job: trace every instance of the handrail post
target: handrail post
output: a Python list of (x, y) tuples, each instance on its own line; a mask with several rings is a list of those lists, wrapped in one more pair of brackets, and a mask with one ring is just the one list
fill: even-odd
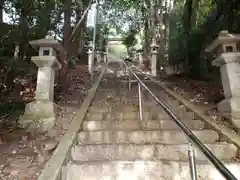
[(189, 160), (189, 164), (191, 179), (193, 180), (197, 180), (196, 164), (195, 159), (195, 151), (192, 147), (192, 143), (190, 141), (189, 144), (188, 154)]
[(142, 106), (142, 99), (141, 90), (141, 86), (139, 82), (138, 83), (138, 92), (139, 106), (139, 117), (142, 122), (143, 119)]

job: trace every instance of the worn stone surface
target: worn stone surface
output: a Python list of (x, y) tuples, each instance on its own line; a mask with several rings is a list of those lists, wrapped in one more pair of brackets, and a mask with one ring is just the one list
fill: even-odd
[(215, 65), (217, 61), (220, 66), (222, 66), (220, 68), (224, 93), (226, 99), (219, 103), (217, 107), (222, 116), (223, 116), (233, 121), (237, 127), (240, 127), (239, 125), (240, 117), (240, 84), (239, 75), (240, 71), (239, 70), (240, 66), (239, 61), (240, 53), (223, 53), (220, 57), (215, 60)]
[(53, 139), (49, 139), (43, 142), (42, 143), (42, 150), (47, 153), (50, 153), (55, 150), (58, 144), (59, 143), (55, 140)]
[(55, 114), (55, 109), (54, 105), (51, 101), (47, 100), (37, 100), (27, 104), (25, 108), (25, 112), (24, 115), (20, 116), (19, 121), (20, 125), (24, 128), (27, 128), (27, 131), (34, 132), (44, 132), (48, 131), (54, 127), (56, 119)]
[(104, 119), (104, 114), (106, 113), (88, 113), (86, 116), (85, 120), (87, 121), (90, 120), (88, 121), (92, 120), (96, 121), (100, 121)]
[[(179, 129), (178, 125), (172, 120), (145, 120), (140, 122), (138, 119), (132, 119), (134, 120), (129, 120), (115, 121), (111, 120), (105, 121), (84, 121), (83, 124), (83, 130), (87, 131), (100, 130), (141, 130), (139, 129), (146, 130), (159, 130), (164, 129), (166, 130)], [(185, 122), (190, 128), (195, 129), (203, 129), (204, 127), (204, 125), (202, 121), (198, 120), (193, 120), (195, 121), (185, 121)]]
[[(101, 179), (106, 180), (127, 180), (125, 179), (137, 180), (141, 179), (146, 180), (177, 180), (181, 179), (184, 180), (188, 180), (192, 178), (190, 177), (189, 164), (186, 162), (161, 161), (139, 161), (118, 161), (98, 163), (84, 164), (79, 165), (73, 164), (69, 164), (65, 167), (66, 173), (66, 178), (62, 180), (78, 180), (80, 176), (82, 180), (97, 180)], [(200, 162), (197, 167), (197, 175), (199, 180), (226, 180), (219, 173), (212, 165), (208, 163), (204, 164)], [(239, 179), (240, 177), (240, 165), (236, 163), (226, 163), (227, 168)]]
[[(137, 145), (135, 144), (115, 144), (113, 145), (80, 145), (72, 147), (71, 153), (73, 160), (80, 161), (84, 162), (89, 161), (120, 160), (171, 160), (175, 161), (182, 160), (188, 161), (188, 144), (174, 145), (164, 145), (150, 144), (152, 145), (144, 144)], [(221, 160), (232, 159), (230, 158), (236, 157), (237, 153), (237, 147), (231, 144), (223, 143), (224, 144), (217, 143), (215, 144), (207, 144), (208, 148)], [(196, 152), (196, 160), (206, 160), (206, 157), (200, 152)]]
[[(147, 143), (145, 144), (154, 143), (171, 144), (175, 144), (188, 143), (188, 137), (181, 131), (166, 131), (168, 130), (162, 131), (157, 130), (153, 131), (146, 131), (137, 130), (133, 131), (92, 131), (86, 132), (86, 131), (78, 133), (78, 140), (79, 144), (108, 144), (129, 143), (140, 144)], [(210, 130), (200, 130), (198, 131), (193, 131), (193, 133), (205, 143), (212, 143), (216, 141), (218, 141), (219, 137), (217, 132)]]

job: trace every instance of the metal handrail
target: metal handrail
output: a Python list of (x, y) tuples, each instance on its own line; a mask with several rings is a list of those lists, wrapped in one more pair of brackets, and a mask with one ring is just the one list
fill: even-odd
[[(138, 82), (138, 90), (141, 91), (140, 86), (141, 86), (146, 90), (147, 90), (150, 95), (155, 99), (172, 118), (175, 122), (188, 137), (190, 141), (191, 142), (189, 143), (193, 142), (207, 158), (215, 167), (222, 175), (224, 177), (228, 180), (238, 180), (225, 166), (206, 146), (202, 143), (200, 139), (196, 137), (188, 126), (180, 119), (169, 109), (165, 103), (160, 100), (146, 85), (132, 70), (126, 63), (127, 62), (122, 61), (126, 68), (129, 72), (129, 90), (131, 86), (131, 82), (130, 73), (135, 77)], [(191, 145), (190, 143), (189, 149), (189, 157), (191, 174), (192, 180), (196, 180), (197, 178), (196, 173), (195, 162), (194, 153), (192, 150)], [(138, 109), (140, 110), (140, 120), (142, 120), (142, 109)], [(141, 105), (138, 106), (141, 108)], [(139, 92), (140, 96), (141, 92)], [(141, 98), (139, 95), (139, 99)]]

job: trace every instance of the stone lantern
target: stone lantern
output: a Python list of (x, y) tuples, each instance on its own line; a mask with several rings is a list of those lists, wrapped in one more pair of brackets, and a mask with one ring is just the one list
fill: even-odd
[(88, 53), (87, 51), (88, 55), (88, 66), (89, 72), (91, 75), (91, 71), (92, 69), (94, 64), (94, 60), (92, 61), (93, 56), (92, 58), (93, 55), (92, 48), (93, 48), (91, 44), (88, 46)]
[(24, 115), (20, 116), (19, 122), (22, 127), (26, 128), (30, 131), (39, 132), (44, 132), (48, 131), (54, 127), (56, 118), (55, 115), (53, 99), (54, 87), (54, 83), (55, 71), (61, 68), (61, 64), (59, 62), (57, 58), (57, 53), (56, 51), (60, 52), (64, 52), (62, 45), (56, 40), (52, 37), (48, 37), (48, 38), (31, 41), (30, 44), (35, 48), (39, 49), (39, 56), (34, 56), (30, 59), (38, 66), (37, 85), (35, 95), (35, 101), (31, 102), (26, 105)]
[(104, 63), (107, 63), (107, 52), (105, 52), (104, 51), (103, 56)]
[(236, 34), (231, 34), (226, 31), (221, 31), (216, 39), (207, 47), (206, 52), (212, 52), (216, 55), (216, 59), (211, 63), (215, 66), (220, 67), (221, 76), (223, 88), (224, 92), (225, 100), (219, 103), (217, 107), (221, 115), (231, 120), (236, 126), (240, 128), (240, 63), (240, 52), (239, 48), (240, 42), (240, 35)]
[(139, 66), (141, 67), (143, 65), (144, 61), (144, 54), (142, 50), (139, 50), (138, 54), (139, 58)]
[(152, 43), (150, 47), (151, 47), (151, 72), (152, 76), (157, 76), (157, 61), (158, 47), (159, 47), (156, 42), (156, 40), (157, 39), (153, 38)]
[(102, 52), (100, 48), (97, 48), (96, 55), (97, 63), (100, 64), (102, 60)]

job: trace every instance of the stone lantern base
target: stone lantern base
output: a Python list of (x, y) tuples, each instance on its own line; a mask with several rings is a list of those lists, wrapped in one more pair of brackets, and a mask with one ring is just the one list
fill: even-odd
[(240, 97), (238, 98), (235, 97), (233, 98), (226, 99), (221, 102), (217, 105), (218, 110), (222, 116), (227, 118), (231, 120), (234, 124), (235, 125), (239, 128), (240, 128)]
[(46, 132), (50, 130), (54, 127), (56, 119), (55, 110), (55, 106), (53, 102), (48, 100), (35, 100), (35, 101), (28, 103), (25, 108), (25, 113), (21, 116), (19, 118), (19, 124), (20, 124), (22, 128), (24, 128), (29, 132), (37, 133), (41, 133)]

